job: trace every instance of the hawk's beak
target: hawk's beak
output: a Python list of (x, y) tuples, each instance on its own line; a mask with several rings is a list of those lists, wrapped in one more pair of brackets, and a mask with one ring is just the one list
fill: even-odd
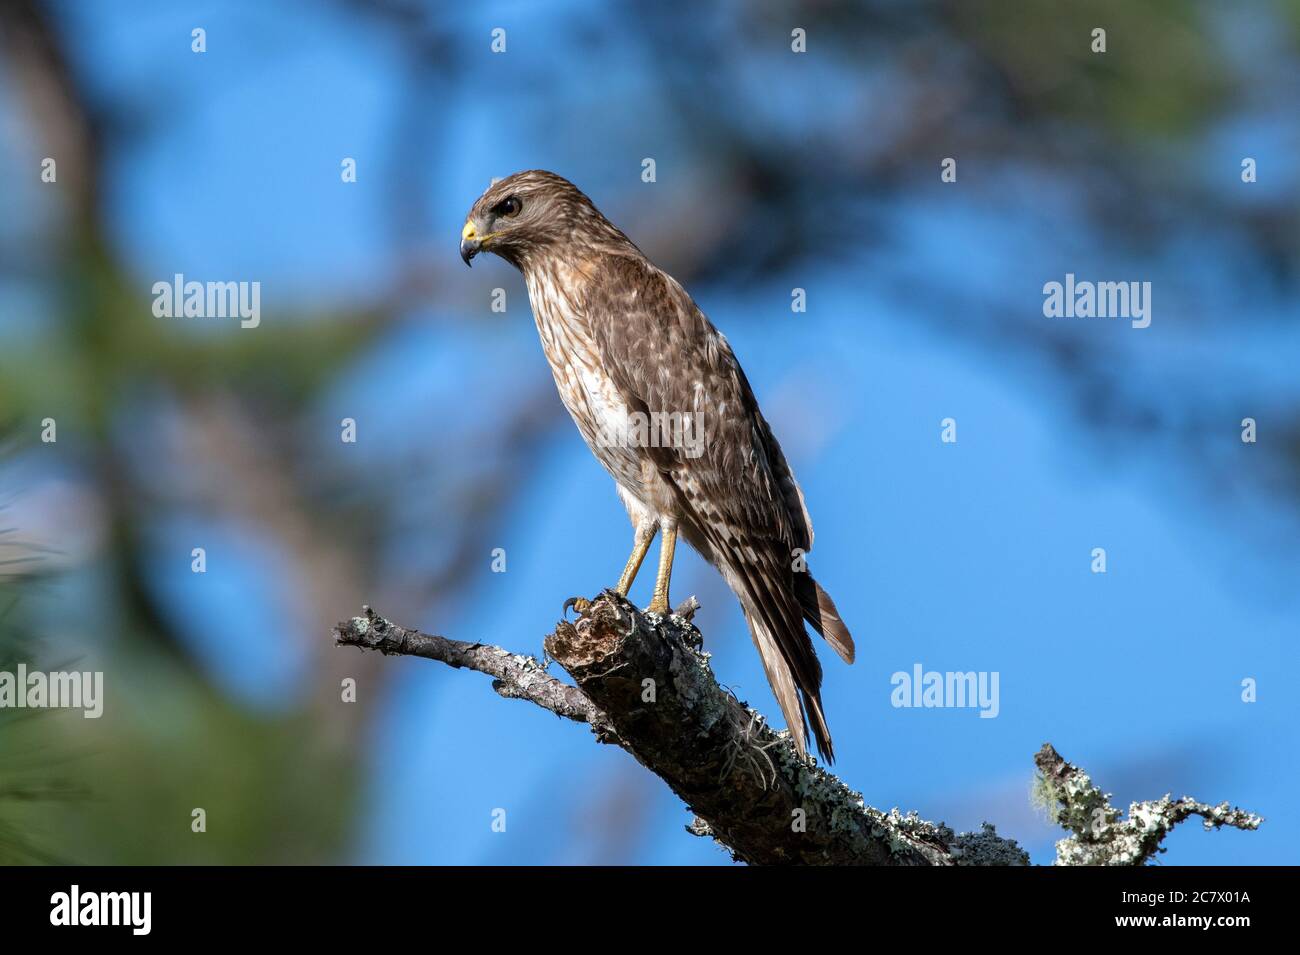
[(476, 227), (473, 221), (467, 221), (462, 231), (462, 238), (460, 244), (460, 255), (467, 266), (471, 266), (471, 259), (482, 249), (482, 242), (478, 236)]

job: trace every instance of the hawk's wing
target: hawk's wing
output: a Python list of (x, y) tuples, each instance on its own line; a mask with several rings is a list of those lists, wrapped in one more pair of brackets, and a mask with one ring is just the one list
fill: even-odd
[(766, 671), (796, 742), (808, 732), (796, 688), (802, 693), (820, 749), (830, 758), (831, 744), (820, 701), (821, 668), (802, 621), (807, 617), (850, 660), (853, 645), (831, 602), (806, 572), (795, 573), (796, 549), (807, 553), (813, 541), (812, 527), (800, 489), (727, 342), (677, 282), (639, 256), (606, 255), (595, 266), (602, 273), (588, 287), (590, 299), (585, 304), (603, 370), (611, 376), (630, 412), (692, 413), (705, 429), (701, 453), (693, 458), (689, 447), (649, 447), (642, 449), (675, 492), (685, 535), (724, 575), (742, 603)]

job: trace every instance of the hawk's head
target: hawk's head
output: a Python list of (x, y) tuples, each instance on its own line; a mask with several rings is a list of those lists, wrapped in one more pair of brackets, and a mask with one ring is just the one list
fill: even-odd
[(462, 231), (460, 246), (461, 255), (466, 264), (480, 251), (491, 251), (520, 268), (543, 256), (572, 250), (579, 243), (588, 246), (627, 239), (604, 218), (587, 196), (564, 178), (544, 170), (531, 170), (517, 173), (493, 183), (472, 206)]

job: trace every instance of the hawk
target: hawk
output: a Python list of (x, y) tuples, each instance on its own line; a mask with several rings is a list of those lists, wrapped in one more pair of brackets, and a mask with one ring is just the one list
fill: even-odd
[(615, 591), (626, 596), (656, 534), (662, 533), (657, 577), (648, 613), (669, 614), (669, 586), (676, 542), (679, 535), (720, 572), (739, 601), (768, 678), (799, 752), (806, 757), (809, 722), (820, 754), (833, 763), (833, 746), (821, 699), (822, 670), (804, 623), (808, 623), (850, 664), (855, 645), (830, 596), (814, 581), (803, 559), (814, 539), (804, 496), (728, 342), (675, 279), (657, 267), (568, 180), (549, 172), (531, 169), (494, 182), (472, 206), (461, 234), (460, 253), (467, 265), (478, 252), (493, 252), (522, 272), (542, 345), (563, 403), (594, 454), (614, 479), (634, 528), (632, 551)]

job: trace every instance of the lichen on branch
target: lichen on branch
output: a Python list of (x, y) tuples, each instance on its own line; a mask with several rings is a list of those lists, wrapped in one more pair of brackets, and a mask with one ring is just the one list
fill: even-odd
[[(736, 860), (756, 864), (901, 865), (1028, 865), (1027, 853), (986, 823), (978, 832), (958, 834), (945, 825), (922, 820), (915, 812), (883, 811), (867, 805), (860, 794), (796, 749), (787, 732), (771, 729), (764, 717), (718, 684), (691, 617), (698, 604), (692, 599), (670, 614), (643, 613), (618, 594), (608, 590), (592, 601), (580, 600), (577, 620), (561, 620), (544, 642), (546, 656), (563, 668), (575, 683), (566, 683), (549, 673), (549, 663), (486, 644), (457, 641), (393, 624), (370, 609), (334, 628), (337, 644), (436, 660), (490, 675), (496, 692), (505, 698), (524, 699), (565, 718), (590, 725), (599, 742), (619, 746), (664, 781), (696, 817), (686, 831), (718, 841)], [(1035, 758), (1040, 772), (1039, 794), (1057, 822), (1076, 834), (1058, 844), (1058, 865), (1140, 865), (1152, 858), (1169, 829), (1191, 815), (1205, 816), (1207, 827), (1257, 828), (1260, 819), (1237, 809), (1207, 806), (1188, 799), (1134, 804), (1126, 821), (1084, 774), (1046, 744)]]
[(1262, 817), (1224, 803), (1212, 806), (1187, 797), (1174, 801), (1168, 793), (1162, 799), (1131, 803), (1126, 817), (1110, 803), (1110, 796), (1093, 783), (1087, 773), (1066, 761), (1046, 742), (1034, 758), (1039, 773), (1036, 789), (1036, 799), (1054, 822), (1075, 834), (1057, 842), (1056, 865), (1089, 865), (1138, 866), (1146, 864), (1164, 850), (1163, 841), (1176, 825), (1193, 816), (1202, 816), (1206, 831), (1226, 826), (1254, 831), (1263, 823)]

